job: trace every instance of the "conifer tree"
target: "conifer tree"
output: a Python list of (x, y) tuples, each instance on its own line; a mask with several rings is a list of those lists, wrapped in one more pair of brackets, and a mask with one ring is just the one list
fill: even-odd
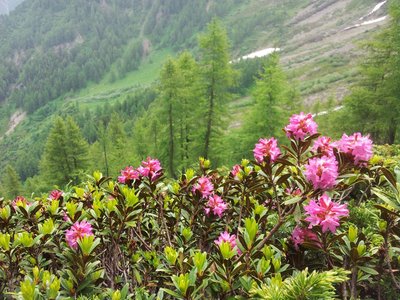
[(190, 52), (185, 51), (177, 58), (177, 63), (181, 79), (181, 82), (178, 95), (178, 106), (177, 111), (179, 122), (179, 140), (180, 148), (179, 154), (180, 166), (182, 169), (187, 168), (189, 164), (195, 161), (202, 153), (198, 150), (202, 145), (202, 138), (198, 131), (200, 125), (201, 115), (201, 110), (198, 104), (202, 96), (200, 86), (199, 68), (197, 63)]
[(93, 168), (97, 170), (100, 170), (104, 172), (106, 176), (110, 176), (109, 155), (110, 148), (110, 144), (109, 137), (107, 133), (107, 127), (100, 121), (100, 125), (96, 128), (98, 139), (91, 147), (91, 161), (95, 162)]
[(13, 199), (17, 196), (21, 194), (23, 190), (22, 187), (20, 178), (18, 174), (15, 170), (11, 165), (7, 165), (5, 169), (5, 171), (1, 179), (1, 192), (0, 197), (4, 197), (7, 199)]
[(288, 86), (285, 75), (279, 63), (279, 58), (278, 54), (274, 53), (267, 58), (260, 77), (256, 82), (256, 88), (254, 94), (254, 96), (256, 103), (252, 112), (251, 125), (256, 138), (260, 136), (279, 136), (285, 121), (286, 120), (283, 115), (283, 106), (287, 103), (286, 93)]
[(117, 172), (126, 165), (131, 164), (134, 159), (134, 155), (129, 147), (128, 138), (124, 128), (122, 119), (117, 113), (113, 113), (107, 127), (107, 130), (106, 134), (110, 144), (109, 146), (110, 148), (109, 154), (110, 168), (111, 174), (115, 174)]
[(164, 65), (161, 71), (160, 76), (160, 85), (159, 87), (160, 95), (159, 99), (161, 111), (160, 118), (166, 117), (165, 124), (167, 124), (167, 132), (164, 136), (168, 136), (167, 142), (168, 148), (167, 155), (168, 167), (168, 171), (171, 176), (175, 176), (176, 137), (176, 128), (175, 111), (177, 108), (177, 100), (181, 78), (179, 76), (179, 72), (175, 61), (171, 57)]
[(61, 185), (66, 184), (72, 180), (74, 183), (78, 178), (80, 173), (88, 167), (88, 144), (84, 139), (78, 126), (70, 116), (65, 121), (61, 118), (57, 117), (47, 139), (40, 166), (40, 171), (42, 176), (53, 184)]
[(205, 123), (204, 146), (203, 157), (209, 157), (211, 150), (216, 148), (217, 144), (216, 139), (220, 137), (224, 127), (224, 123), (222, 118), (229, 95), (228, 88), (233, 85), (233, 71), (229, 62), (229, 45), (226, 32), (218, 20), (215, 19), (208, 24), (206, 33), (200, 36), (199, 41), (201, 59), (200, 63), (201, 69), (203, 89), (205, 101), (204, 114)]
[[(253, 95), (255, 103), (249, 113), (244, 120), (244, 123), (240, 132), (234, 142), (238, 146), (229, 148), (237, 150), (233, 155), (236, 161), (250, 155), (254, 145), (259, 137), (278, 137), (282, 136), (281, 127), (282, 129), (290, 111), (288, 111), (290, 94), (287, 91), (289, 90), (285, 75), (279, 63), (279, 55), (275, 53), (267, 57), (263, 65), (263, 68), (256, 81), (256, 86)], [(293, 91), (291, 93), (296, 94)]]

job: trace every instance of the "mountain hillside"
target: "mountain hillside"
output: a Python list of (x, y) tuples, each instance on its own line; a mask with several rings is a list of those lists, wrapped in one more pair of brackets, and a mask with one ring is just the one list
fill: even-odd
[[(160, 67), (167, 57), (186, 49), (192, 50), (196, 56), (198, 35), (214, 17), (218, 17), (226, 27), (231, 44), (231, 59), (235, 60), (255, 51), (271, 48), (279, 48), (282, 63), (290, 81), (298, 87), (308, 109), (316, 103), (332, 98), (339, 103), (347, 92), (350, 84), (358, 79), (356, 65), (361, 52), (357, 44), (366, 40), (387, 23), (387, 1), (367, 0), (218, 0), (98, 0), (92, 1), (66, 0), (27, 0), (9, 15), (0, 17), (0, 143), (0, 147), (3, 157), (0, 162), (0, 169), (9, 161), (13, 161), (30, 146), (34, 166), (43, 151), (43, 144), (48, 132), (52, 115), (71, 114), (77, 110), (87, 109), (92, 111), (105, 104), (119, 103), (127, 97), (132, 97), (136, 90), (149, 86), (158, 76)], [(240, 109), (234, 126), (240, 127), (243, 114), (252, 104), (251, 98), (246, 97), (232, 106)], [(37, 164), (28, 175), (36, 174)]]
[[(7, 99), (31, 112), (67, 92), (81, 89), (90, 81), (98, 82), (110, 69), (114, 62), (121, 78), (127, 72), (136, 69), (142, 58), (153, 50), (168, 47), (178, 50), (196, 45), (196, 33), (202, 30), (207, 22), (216, 15), (223, 19), (227, 26), (232, 43), (232, 54), (237, 57), (260, 48), (279, 46), (282, 50), (283, 61), (288, 70), (305, 71), (305, 77), (294, 74), (295, 79), (307, 80), (307, 85), (301, 88), (307, 96), (319, 90), (325, 90), (328, 86), (322, 86), (312, 81), (317, 77), (320, 82), (326, 74), (316, 74), (316, 70), (303, 70), (313, 65), (317, 56), (319, 60), (327, 59), (327, 65), (334, 65), (333, 75), (338, 64), (346, 65), (352, 62), (355, 41), (364, 38), (366, 33), (383, 24), (385, 20), (353, 28), (363, 16), (367, 15), (377, 2), (369, 0), (365, 1), (350, 0), (332, 1), (300, 1), (286, 0), (281, 2), (255, 0), (243, 2), (231, 0), (217, 1), (96, 1), (90, 2), (49, 0), (32, 0), (18, 10), (13, 17), (0, 21), (1, 39), (0, 54), (5, 60), (0, 66), (3, 70), (0, 88), (0, 101)], [(385, 6), (362, 21), (364, 22), (385, 15)], [(333, 79), (326, 79), (331, 83)]]

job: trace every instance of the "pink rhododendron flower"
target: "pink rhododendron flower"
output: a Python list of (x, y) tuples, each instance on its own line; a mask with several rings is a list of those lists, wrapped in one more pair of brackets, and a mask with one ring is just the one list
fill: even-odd
[(31, 205), (27, 200), (25, 197), (21, 196), (17, 196), (12, 202), (13, 203), (11, 203), (15, 210), (16, 207), (26, 207), (24, 206), (29, 207)]
[(325, 136), (321, 136), (316, 140), (315, 141), (312, 150), (317, 153), (320, 153), (326, 156), (331, 156), (335, 153), (333, 153), (334, 144), (332, 144), (331, 138)]
[(162, 169), (159, 160), (150, 158), (149, 156), (145, 161), (142, 161), (142, 165), (138, 168), (138, 170), (141, 176), (145, 177), (149, 177), (151, 180), (155, 180), (162, 175), (161, 172)]
[(65, 210), (63, 210), (63, 220), (66, 222), (70, 222), (71, 220)]
[(63, 192), (59, 190), (55, 190), (51, 191), (49, 198), (52, 200), (59, 200), (62, 196)]
[(369, 135), (363, 136), (358, 132), (350, 136), (343, 134), (342, 138), (337, 143), (339, 150), (348, 154), (352, 155), (355, 165), (362, 166), (367, 166), (367, 161), (371, 158), (373, 154), (372, 149), (372, 145), (373, 145), (372, 141), (369, 137)]
[(291, 116), (289, 126), (288, 124), (285, 128), (286, 134), (289, 138), (294, 138), (297, 140), (302, 140), (308, 135), (312, 135), (316, 133), (317, 133), (317, 129), (318, 125), (317, 124), (313, 119), (311, 114), (304, 114), (302, 111), (301, 113), (297, 115), (295, 114)]
[(338, 176), (338, 164), (335, 157), (324, 156), (320, 158), (314, 158), (310, 159), (305, 167), (305, 175), (307, 179), (313, 184), (314, 189), (320, 189), (324, 190), (332, 188), (336, 184), (336, 180)]
[(221, 233), (219, 237), (215, 242), (218, 246), (222, 244), (223, 242), (227, 242), (230, 244), (232, 251), (235, 247), (239, 255), (241, 252), (236, 243), (236, 235), (234, 234), (230, 235), (226, 230), (225, 232)]
[(232, 176), (236, 178), (237, 178), (238, 174), (240, 174), (240, 173), (242, 170), (241, 166), (237, 164), (235, 165), (234, 165), (231, 171)]
[(204, 199), (205, 198), (206, 198), (212, 194), (214, 187), (209, 178), (205, 176), (203, 176), (198, 179), (196, 184), (193, 186), (192, 191), (194, 193), (197, 191), (199, 191)]
[(207, 208), (206, 206), (205, 211), (207, 215), (212, 211), (213, 214), (219, 216), (217, 217), (221, 217), (223, 213), (227, 208), (227, 204), (222, 200), (220, 196), (216, 195), (211, 195), (207, 203)]
[(292, 196), (301, 196), (302, 194), (302, 193), (301, 189), (297, 188), (287, 188), (286, 187), (285, 192), (288, 194)]
[(296, 226), (292, 233), (292, 234), (291, 238), (294, 244), (296, 250), (299, 250), (299, 245), (303, 244), (305, 242), (309, 242), (313, 243), (317, 245), (320, 245), (320, 243), (317, 235), (309, 229), (307, 228), (302, 228), (298, 226)]
[(81, 221), (83, 222), (77, 222), (72, 225), (70, 229), (66, 231), (66, 240), (69, 246), (73, 249), (77, 249), (78, 245), (78, 240), (82, 239), (85, 236), (91, 236), (93, 235), (92, 228), (91, 224), (85, 221)]
[(322, 231), (325, 232), (329, 230), (333, 233), (336, 233), (336, 228), (340, 225), (339, 222), (340, 217), (348, 216), (349, 212), (347, 208), (347, 204), (339, 204), (331, 201), (331, 198), (327, 194), (323, 194), (319, 199), (318, 202), (311, 200), (309, 204), (303, 208), (309, 216), (305, 220), (310, 222), (309, 228), (318, 225), (322, 226)]
[(126, 184), (128, 180), (135, 180), (139, 178), (139, 172), (136, 170), (131, 166), (127, 166), (125, 169), (121, 170), (121, 176), (118, 177), (118, 182)]
[(261, 138), (255, 146), (254, 151), (253, 149), (254, 157), (258, 163), (262, 163), (263, 162), (265, 157), (269, 157), (270, 158), (270, 162), (273, 163), (278, 157), (281, 153), (280, 150), (277, 145), (277, 141), (275, 138), (267, 139), (263, 139)]

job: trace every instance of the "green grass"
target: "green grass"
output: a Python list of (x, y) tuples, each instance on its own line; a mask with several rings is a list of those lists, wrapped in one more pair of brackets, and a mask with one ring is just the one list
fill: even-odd
[(149, 85), (155, 81), (158, 77), (159, 72), (162, 65), (166, 60), (168, 56), (173, 55), (172, 49), (164, 49), (155, 51), (151, 54), (143, 61), (138, 70), (127, 73), (122, 79), (118, 79), (114, 82), (110, 82), (109, 79), (110, 74), (106, 75), (100, 83), (91, 83), (85, 88), (74, 94), (66, 96), (67, 101), (79, 102), (84, 107), (95, 108), (97, 105), (107, 103), (113, 103), (118, 100), (123, 98), (127, 94), (132, 92), (139, 87), (144, 87)]

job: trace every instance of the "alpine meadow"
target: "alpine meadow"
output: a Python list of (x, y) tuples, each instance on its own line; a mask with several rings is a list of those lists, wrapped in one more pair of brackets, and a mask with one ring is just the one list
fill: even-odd
[(332, 299), (398, 300), (400, 290), (400, 0), (0, 0), (0, 299), (160, 300), (165, 299), (267, 299), (271, 300)]

